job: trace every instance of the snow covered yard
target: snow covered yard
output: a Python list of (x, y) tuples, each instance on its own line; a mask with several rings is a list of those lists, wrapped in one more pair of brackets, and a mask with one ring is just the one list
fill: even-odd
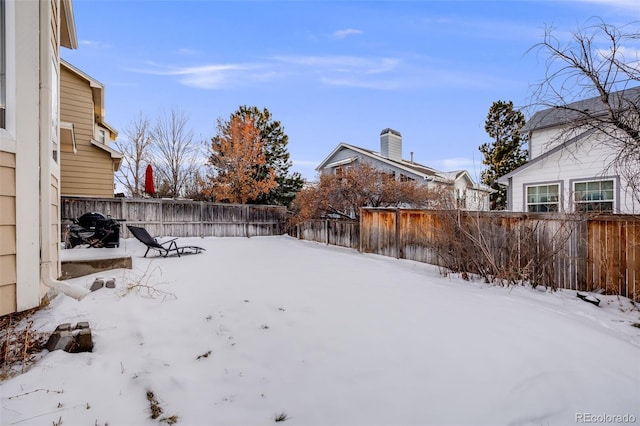
[[(628, 300), (604, 295), (600, 308), (578, 299), (573, 291), (548, 292), (521, 287), (505, 288), (440, 276), (434, 266), (376, 256), (283, 237), (180, 239), (179, 244), (205, 246), (206, 253), (182, 257), (143, 259), (144, 247), (135, 240), (123, 240), (119, 252), (133, 256), (134, 270), (114, 270), (68, 281), (89, 288), (95, 277), (116, 278), (117, 289), (100, 289), (79, 302), (61, 295), (34, 316), (36, 329), (52, 332), (59, 323), (89, 321), (95, 344), (93, 353), (46, 352), (33, 369), (0, 384), (0, 425), (154, 425), (175, 415), (182, 425), (272, 425), (280, 415), (288, 425), (577, 425), (590, 416), (625, 416), (640, 423), (640, 327), (640, 312)], [(164, 413), (151, 420), (149, 390)], [(83, 256), (81, 248), (64, 255)]]

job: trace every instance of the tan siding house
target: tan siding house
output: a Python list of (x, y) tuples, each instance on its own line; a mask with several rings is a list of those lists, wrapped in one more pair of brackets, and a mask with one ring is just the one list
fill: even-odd
[(122, 156), (111, 147), (110, 143), (117, 138), (117, 132), (104, 122), (104, 85), (63, 60), (61, 64), (60, 86), (61, 152), (61, 194), (70, 196), (114, 197), (114, 172), (119, 169)]
[(52, 288), (77, 298), (87, 294), (87, 289), (77, 288), (56, 279), (60, 274), (59, 250), (60, 220), (60, 145), (59, 82), (60, 68), (59, 47), (78, 48), (71, 0), (22, 1), (14, 0), (0, 0), (0, 316), (39, 306), (44, 295)]
[(0, 314), (4, 314), (15, 311), (16, 289), (16, 235), (15, 198), (16, 193), (15, 182), (15, 154), (7, 152), (0, 152)]

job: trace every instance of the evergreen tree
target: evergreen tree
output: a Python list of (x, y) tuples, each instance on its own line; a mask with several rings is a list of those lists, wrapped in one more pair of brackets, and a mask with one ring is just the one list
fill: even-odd
[(266, 160), (265, 164), (259, 167), (256, 177), (258, 181), (267, 179), (271, 171), (275, 172), (277, 186), (270, 191), (259, 196), (250, 202), (262, 204), (271, 204), (289, 206), (296, 194), (303, 186), (304, 180), (299, 173), (288, 174), (292, 164), (287, 150), (288, 138), (280, 122), (272, 119), (272, 114), (265, 108), (261, 110), (255, 106), (249, 107), (245, 105), (232, 114), (230, 120), (234, 117), (239, 117), (243, 119), (251, 118), (259, 131)]
[(503, 210), (506, 206), (506, 189), (497, 183), (498, 178), (514, 170), (527, 162), (527, 153), (523, 147), (526, 142), (526, 136), (521, 136), (520, 131), (525, 123), (524, 115), (519, 111), (514, 109), (512, 100), (508, 102), (499, 101), (492, 103), (485, 123), (485, 130), (494, 141), (482, 144), (479, 149), (484, 156), (483, 164), (489, 167), (481, 172), (481, 181), (496, 191), (490, 195), (491, 210)]

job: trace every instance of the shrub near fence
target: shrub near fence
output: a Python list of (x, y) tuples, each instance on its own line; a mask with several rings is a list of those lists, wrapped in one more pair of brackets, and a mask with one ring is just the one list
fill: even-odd
[(225, 237), (282, 235), (286, 218), (286, 208), (279, 206), (253, 205), (241, 205), (201, 202), (186, 200), (157, 199), (105, 198), (61, 197), (61, 215), (63, 223), (88, 212), (97, 212), (123, 221), (121, 228), (121, 238), (128, 238), (129, 234), (125, 225), (133, 225), (145, 227), (152, 236), (191, 237), (198, 236), (205, 237), (210, 236)]
[(296, 228), (296, 237), (332, 244), (355, 248), (361, 251), (437, 265), (459, 272), (474, 272), (508, 282), (529, 281), (536, 285), (585, 291), (602, 290), (610, 294), (619, 294), (640, 302), (640, 219), (634, 216), (620, 215), (581, 217), (572, 215), (495, 212), (480, 212), (417, 210), (381, 208), (366, 208), (361, 210), (359, 232), (352, 230), (346, 234), (336, 222), (341, 221), (305, 223)]

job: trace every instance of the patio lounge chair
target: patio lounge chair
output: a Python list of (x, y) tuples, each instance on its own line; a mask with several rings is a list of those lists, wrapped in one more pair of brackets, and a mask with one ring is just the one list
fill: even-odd
[(204, 248), (193, 246), (185, 246), (179, 247), (176, 242), (177, 238), (172, 239), (161, 243), (157, 241), (157, 239), (151, 236), (145, 228), (129, 225), (127, 227), (134, 237), (147, 246), (147, 250), (145, 253), (144, 257), (146, 257), (150, 250), (154, 250), (158, 252), (160, 256), (166, 257), (171, 254), (177, 254), (179, 258), (182, 254), (196, 254), (205, 250)]

